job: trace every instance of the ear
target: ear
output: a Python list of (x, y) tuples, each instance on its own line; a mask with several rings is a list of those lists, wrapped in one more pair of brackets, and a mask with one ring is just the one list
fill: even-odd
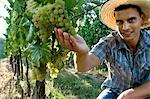
[(141, 14), (140, 17), (141, 17), (141, 21), (142, 25), (144, 24), (144, 20), (145, 18), (144, 14)]

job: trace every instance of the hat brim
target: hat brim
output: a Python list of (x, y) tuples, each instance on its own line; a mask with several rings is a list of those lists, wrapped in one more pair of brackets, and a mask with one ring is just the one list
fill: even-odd
[(114, 30), (117, 30), (117, 26), (116, 21), (114, 16), (114, 12), (115, 8), (121, 5), (127, 4), (131, 4), (139, 6), (144, 14), (145, 18), (144, 16), (144, 22), (142, 26), (142, 28), (145, 28), (150, 26), (150, 0), (110, 0), (108, 1), (103, 5), (101, 10), (100, 11), (100, 20), (106, 25), (110, 28)]

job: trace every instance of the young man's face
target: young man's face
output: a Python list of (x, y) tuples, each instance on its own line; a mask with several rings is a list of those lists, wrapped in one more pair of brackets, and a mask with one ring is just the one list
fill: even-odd
[(143, 16), (139, 14), (140, 13), (136, 10), (138, 9), (133, 8), (129, 8), (124, 10), (119, 11), (115, 11), (115, 16), (117, 25), (120, 32), (120, 35), (122, 38), (123, 39), (126, 41), (132, 41), (132, 40), (137, 38), (138, 39), (140, 35), (140, 32), (141, 26), (143, 22)]

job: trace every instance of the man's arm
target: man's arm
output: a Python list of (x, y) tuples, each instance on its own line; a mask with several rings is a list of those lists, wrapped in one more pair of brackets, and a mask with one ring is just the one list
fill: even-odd
[(75, 67), (77, 71), (82, 72), (88, 71), (89, 70), (95, 66), (98, 66), (96, 65), (100, 64), (100, 62), (98, 58), (94, 55), (88, 52), (89, 53), (85, 53), (83, 54), (77, 53), (74, 59), (75, 59), (75, 63), (74, 61), (75, 65)]
[(147, 97), (150, 97), (150, 81), (140, 86), (133, 89), (129, 89), (121, 93), (117, 99), (143, 99)]
[(134, 91), (133, 95), (137, 96), (136, 95), (138, 96), (145, 97), (150, 97), (150, 81), (134, 89)]

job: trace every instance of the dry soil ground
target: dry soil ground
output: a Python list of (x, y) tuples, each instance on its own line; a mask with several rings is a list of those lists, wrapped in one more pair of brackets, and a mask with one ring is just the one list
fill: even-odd
[(12, 95), (13, 94), (15, 89), (14, 86), (12, 86), (15, 80), (14, 80), (13, 76), (14, 74), (13, 73), (10, 65), (8, 59), (0, 59), (0, 99), (11, 99)]

